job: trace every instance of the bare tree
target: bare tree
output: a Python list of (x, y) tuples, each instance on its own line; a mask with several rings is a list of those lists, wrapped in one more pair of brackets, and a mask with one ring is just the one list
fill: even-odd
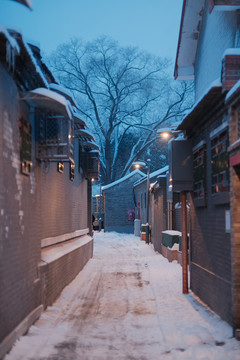
[(104, 36), (87, 44), (77, 38), (58, 47), (50, 59), (50, 64), (59, 82), (74, 93), (83, 117), (90, 125), (95, 134), (95, 138), (101, 149), (101, 170), (103, 183), (108, 183), (116, 180), (116, 171), (119, 160), (119, 149), (126, 136), (133, 134), (135, 140), (128, 151), (129, 155), (128, 159), (122, 168), (121, 176), (125, 175), (132, 163), (156, 138), (156, 130), (161, 123), (177, 119), (186, 109), (184, 102), (189, 92), (189, 86), (185, 83), (172, 86), (168, 74), (169, 60), (163, 58), (155, 57), (141, 51), (137, 48), (129, 47), (125, 48), (121, 47), (113, 40)]

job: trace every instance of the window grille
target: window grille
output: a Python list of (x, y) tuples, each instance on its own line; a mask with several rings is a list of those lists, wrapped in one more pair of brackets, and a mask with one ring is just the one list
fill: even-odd
[(226, 129), (211, 140), (211, 159), (212, 181), (212, 194), (220, 193), (229, 191), (229, 158), (227, 149), (228, 147), (228, 133)]
[(100, 166), (99, 159), (99, 152), (96, 151), (92, 151), (86, 152), (81, 149), (80, 150), (80, 161), (79, 165), (82, 169), (86, 178), (93, 179), (91, 178), (98, 179), (99, 175), (99, 164)]
[(32, 128), (31, 123), (27, 120), (23, 118), (22, 117), (19, 121), (20, 139), (20, 153), (21, 169), (21, 173), (28, 175), (30, 174), (32, 166), (32, 158), (31, 160), (32, 154)]
[(36, 111), (36, 155), (37, 159), (42, 160), (52, 160), (59, 161), (73, 159), (74, 146), (73, 141), (73, 124), (72, 120), (67, 120), (64, 116), (55, 114), (50, 112), (42, 112)]
[(194, 188), (194, 198), (203, 198), (205, 197), (206, 189), (206, 146), (204, 143), (204, 145), (196, 149), (193, 153), (193, 168)]

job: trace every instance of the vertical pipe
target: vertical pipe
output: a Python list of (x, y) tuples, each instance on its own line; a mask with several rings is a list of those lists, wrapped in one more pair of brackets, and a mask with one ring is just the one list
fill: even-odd
[(182, 224), (182, 287), (182, 291), (184, 294), (188, 293), (188, 258), (187, 239), (187, 218), (186, 199), (186, 192), (182, 190), (181, 195), (181, 204)]
[(148, 245), (149, 243), (149, 168), (148, 166), (147, 173), (147, 185), (146, 202), (146, 208), (147, 214), (146, 219), (147, 217), (146, 226), (146, 241), (145, 241)]

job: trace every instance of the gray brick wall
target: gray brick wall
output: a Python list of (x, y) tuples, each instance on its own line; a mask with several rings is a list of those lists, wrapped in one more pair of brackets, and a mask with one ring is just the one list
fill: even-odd
[(21, 103), (17, 104), (18, 93), (15, 85), (11, 78), (0, 64), (0, 76), (1, 80), (0, 93), (0, 132), (2, 136), (0, 140), (1, 146), (1, 179), (0, 192), (1, 206), (0, 210), (1, 224), (1, 235), (0, 244), (1, 248), (0, 271), (1, 290), (0, 295), (0, 341), (30, 312), (40, 304), (40, 283), (38, 280), (38, 272), (37, 265), (40, 258), (40, 253), (36, 231), (37, 223), (37, 217), (36, 194), (31, 191), (33, 178), (20, 174), (19, 141), (19, 135), (18, 120), (20, 115), (27, 110)]
[(190, 272), (190, 286), (193, 292), (226, 321), (231, 324), (232, 322), (231, 310), (232, 306), (231, 291), (232, 272), (231, 269), (231, 245), (230, 234), (225, 231), (225, 211), (230, 209), (230, 203), (225, 203), (218, 205), (214, 204), (213, 197), (211, 193), (211, 154), (209, 133), (223, 122), (224, 114), (223, 107), (221, 113), (215, 114), (208, 123), (206, 122), (202, 125), (194, 129), (193, 141), (193, 145), (197, 144), (200, 140), (206, 140), (207, 156), (207, 206), (199, 207), (195, 204), (192, 196), (190, 196)]
[(135, 206), (133, 198), (133, 184), (142, 177), (137, 173), (129, 178), (103, 191), (105, 198), (105, 220), (104, 224), (105, 228), (105, 231), (113, 231), (130, 233), (134, 233), (134, 222), (128, 220), (128, 209), (135, 209)]
[[(55, 162), (41, 163), (35, 160), (34, 151), (35, 144), (33, 135), (32, 155), (33, 167), (31, 174), (27, 176), (20, 173), (20, 140), (18, 122), (21, 116), (30, 119), (30, 110), (28, 104), (18, 99), (23, 95), (18, 92), (15, 82), (0, 62), (0, 65), (0, 181), (0, 289), (0, 342), (33, 310), (42, 303), (43, 280), (39, 266), (41, 255), (41, 239), (60, 235), (87, 228), (89, 224), (88, 212), (92, 209), (87, 207), (88, 196), (92, 196), (88, 190), (87, 182), (78, 171), (78, 147), (75, 143), (75, 176), (73, 183), (69, 178), (69, 164), (65, 162), (64, 174), (57, 173), (57, 166)], [(63, 288), (77, 273), (92, 255), (92, 243), (90, 242), (86, 247), (64, 257), (50, 266), (48, 276), (45, 304), (51, 303)], [(31, 119), (34, 132), (34, 123), (32, 117)]]

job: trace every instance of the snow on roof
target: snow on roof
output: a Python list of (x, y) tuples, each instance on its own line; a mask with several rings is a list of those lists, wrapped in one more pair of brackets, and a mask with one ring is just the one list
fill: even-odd
[[(169, 166), (168, 165), (155, 171), (149, 174), (149, 179), (156, 177), (165, 173), (169, 170)], [(140, 179), (134, 183), (134, 187), (146, 181), (147, 179), (147, 175), (145, 174), (144, 173), (145, 177), (141, 179)]]
[(73, 106), (72, 106), (74, 118), (75, 122), (80, 124), (84, 126), (84, 127), (88, 127), (86, 123), (81, 119), (80, 113), (77, 107)]
[(222, 59), (223, 58), (227, 55), (240, 55), (240, 48), (228, 48), (224, 51), (223, 55)]
[(188, 112), (187, 111), (183, 120), (179, 125), (177, 129), (178, 130), (182, 130), (183, 128), (182, 126), (185, 121), (187, 117), (194, 113), (195, 111), (201, 104), (204, 100), (211, 92), (212, 90), (216, 89), (220, 89), (222, 88), (222, 84), (220, 80), (221, 79), (215, 79), (217, 80), (213, 81), (200, 98), (195, 103), (191, 109)]
[(4, 34), (4, 35), (9, 42), (12, 48), (15, 49), (18, 54), (20, 53), (20, 48), (16, 40), (17, 39), (15, 39), (10, 35), (8, 31), (4, 26), (0, 25), (0, 33)]
[(169, 166), (167, 165), (164, 167), (159, 169), (154, 172), (150, 173), (149, 176), (150, 179), (158, 175), (165, 173), (169, 170)]
[(135, 169), (135, 170), (125, 176), (121, 178), (116, 181), (102, 187), (102, 189), (103, 191), (120, 183), (128, 179), (134, 175), (138, 174), (142, 176), (142, 177), (146, 177), (146, 173), (145, 175), (144, 173), (137, 169)]
[(66, 95), (68, 99), (72, 102), (72, 106), (73, 104), (76, 108), (77, 106), (73, 95), (70, 91), (70, 90), (63, 86), (59, 84), (51, 83), (49, 86), (50, 89), (55, 90), (65, 96)]
[(240, 79), (229, 91), (226, 96), (226, 101), (227, 101), (239, 90), (240, 86)]
[(72, 118), (72, 114), (69, 108), (69, 103), (64, 96), (53, 91), (45, 88), (38, 88), (31, 91), (30, 90), (30, 94), (35, 94), (41, 96), (39, 97), (47, 98), (51, 99), (64, 106), (68, 115), (70, 119)]
[(30, 47), (25, 41), (22, 36), (22, 41), (25, 48), (34, 66), (35, 66), (36, 72), (38, 72), (40, 76), (43, 81), (45, 86), (46, 86), (48, 89), (49, 85), (41, 69), (37, 63), (37, 62)]
[(93, 135), (89, 130), (85, 129), (76, 129), (75, 131), (76, 137), (77, 135), (89, 138), (95, 141), (95, 139)]

